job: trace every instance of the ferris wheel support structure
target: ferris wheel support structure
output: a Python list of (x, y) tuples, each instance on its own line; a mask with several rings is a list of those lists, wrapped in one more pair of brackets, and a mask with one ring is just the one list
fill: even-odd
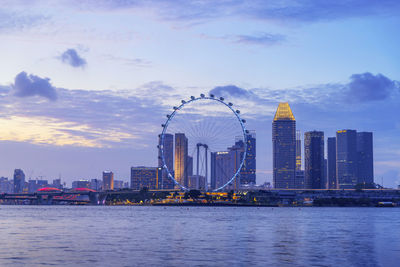
[[(247, 152), (247, 137), (248, 131), (245, 127), (245, 120), (240, 118), (240, 111), (233, 108), (233, 104), (229, 102), (227, 103), (225, 102), (223, 97), (218, 98), (211, 94), (208, 97), (201, 93), (200, 97), (191, 96), (190, 100), (182, 100), (180, 106), (174, 106), (171, 114), (166, 115), (167, 119), (165, 123), (161, 125), (163, 129), (160, 135), (160, 145), (157, 147), (159, 148), (162, 162), (162, 168), (166, 170), (169, 178), (173, 180), (174, 184), (179, 186), (182, 190), (186, 191), (190, 189), (188, 188), (177, 181), (174, 177), (171, 169), (170, 171), (167, 165), (164, 155), (164, 147), (165, 135), (167, 131), (169, 125), (175, 116), (187, 105), (193, 102), (200, 101), (215, 101), (227, 107), (235, 116), (240, 125), (243, 136), (244, 146), (243, 157), (238, 168), (230, 180), (223, 185), (211, 191), (220, 191), (235, 180), (236, 177), (238, 176), (246, 158)], [(199, 149), (199, 146), (207, 146), (207, 144), (198, 144), (197, 149)], [(197, 159), (197, 175), (199, 169), (198, 164), (199, 166), (198, 157)], [(207, 153), (208, 147), (205, 147), (206, 155)], [(199, 150), (197, 150), (197, 154), (199, 154)], [(206, 182), (207, 185), (207, 179)]]

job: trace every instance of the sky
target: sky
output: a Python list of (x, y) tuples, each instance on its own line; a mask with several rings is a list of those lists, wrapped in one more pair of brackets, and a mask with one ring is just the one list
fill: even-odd
[(339, 129), (355, 129), (359, 131), (372, 131), (374, 135), (374, 162), (375, 182), (396, 188), (400, 183), (400, 49), (400, 2), (396, 0), (273, 1), (211, 0), (196, 1), (176, 0), (143, 1), (127, 0), (58, 0), (0, 0), (0, 129), (0, 176), (11, 177), (15, 168), (23, 168), (27, 178), (54, 179), (60, 177), (70, 185), (73, 180), (100, 178), (103, 170), (112, 170), (118, 180), (129, 181), (131, 166), (157, 166), (157, 138), (166, 114), (183, 99), (188, 99), (193, 95), (212, 93), (234, 103), (241, 110), (247, 129), (255, 130), (257, 137), (257, 183), (272, 182), (272, 119), (279, 102), (289, 102), (297, 122), (297, 128), (303, 132), (314, 130), (324, 131), (325, 138), (333, 136)]

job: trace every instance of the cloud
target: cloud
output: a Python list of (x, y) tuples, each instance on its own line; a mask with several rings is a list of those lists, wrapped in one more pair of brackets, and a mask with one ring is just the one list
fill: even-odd
[(381, 74), (374, 75), (368, 72), (360, 74), (353, 74), (350, 78), (351, 82), (347, 86), (348, 92), (348, 97), (350, 101), (364, 102), (384, 100), (391, 96), (392, 92), (397, 89), (399, 89), (398, 83), (396, 81), (392, 80)]
[[(235, 85), (217, 86), (208, 92), (217, 96), (223, 96), (231, 101), (240, 105), (246, 115), (250, 116), (254, 118), (259, 117), (271, 116), (275, 111), (277, 103), (282, 102), (289, 102), (295, 105), (300, 105), (305, 108), (310, 109), (317, 109), (323, 112), (334, 110), (340, 105), (342, 112), (354, 112), (363, 110), (365, 107), (371, 104), (371, 109), (375, 107), (374, 102), (389, 99), (393, 100), (391, 105), (395, 106), (399, 104), (400, 100), (400, 83), (381, 74), (372, 74), (368, 72), (366, 73), (351, 75), (348, 83), (332, 83), (311, 85), (285, 89), (255, 88), (241, 88)], [(353, 105), (354, 101), (360, 105)]]
[[(114, 91), (106, 90), (101, 91), (95, 90), (73, 90), (61, 88), (57, 88), (57, 102), (44, 104), (40, 101), (32, 101), (32, 99), (22, 98), (17, 101), (10, 95), (22, 92), (16, 91), (20, 87), (22, 82), (29, 83), (22, 88), (28, 87), (33, 80), (41, 79), (49, 82), (49, 79), (42, 79), (22, 72), (17, 76), (15, 85), (9, 86), (0, 86), (0, 122), (5, 123), (11, 127), (0, 129), (0, 140), (10, 140), (59, 146), (66, 146), (119, 148), (136, 147), (141, 148), (146, 147), (156, 142), (155, 140), (161, 131), (161, 124), (165, 122), (165, 114), (170, 113), (173, 107), (183, 96), (177, 96), (174, 88), (159, 82), (148, 83), (138, 88)], [(33, 95), (29, 88), (23, 91), (28, 91), (29, 95)]]
[[(76, 152), (94, 148), (98, 149), (94, 155), (109, 155), (113, 150), (118, 160), (127, 159), (128, 164), (142, 162), (156, 162), (157, 153), (155, 145), (161, 129), (160, 125), (166, 121), (165, 114), (172, 112), (172, 106), (179, 104), (180, 99), (189, 99), (196, 89), (178, 89), (157, 81), (127, 90), (111, 91), (71, 90), (57, 87), (58, 102), (45, 103), (22, 97), (18, 102), (7, 92), (15, 90), (14, 86), (0, 86), (0, 123), (8, 126), (0, 129), (0, 140), (16, 141), (54, 148), (61, 151), (73, 150), (71, 158), (80, 158), (78, 165), (91, 158)], [(289, 101), (295, 116), (298, 129), (304, 131), (316, 129), (324, 131), (326, 136), (334, 136), (335, 130), (347, 128), (374, 132), (374, 158), (377, 163), (377, 172), (383, 173), (384, 178), (389, 180), (390, 175), (383, 172), (394, 168), (398, 155), (394, 153), (388, 153), (387, 147), (399, 152), (398, 129), (399, 119), (394, 115), (387, 116), (386, 114), (397, 114), (400, 103), (400, 97), (393, 92), (386, 99), (384, 108), (375, 101), (354, 105), (343, 100), (350, 90), (350, 84), (355, 80), (368, 80), (364, 74), (354, 74), (347, 83), (324, 84), (280, 90), (265, 88), (243, 88), (235, 85), (217, 86), (209, 91), (217, 96), (221, 96), (234, 103), (234, 107), (239, 109), (248, 129), (254, 129), (257, 133), (259, 169), (264, 172), (269, 171), (271, 164), (271, 122), (279, 101)], [(31, 77), (26, 74), (20, 74), (30, 81)], [(375, 79), (380, 75), (371, 74)], [(386, 165), (378, 163), (386, 160)], [(53, 153), (48, 158), (54, 158)]]
[(23, 12), (17, 12), (0, 10), (0, 31), (12, 31), (16, 30), (20, 31), (24, 30), (28, 28), (34, 27), (41, 24), (49, 19), (50, 18), (42, 15), (37, 15), (31, 14), (27, 15), (21, 14)]
[(103, 57), (107, 60), (115, 62), (119, 62), (125, 65), (135, 66), (138, 67), (147, 67), (151, 66), (152, 63), (149, 61), (145, 59), (139, 58), (131, 58), (114, 56), (109, 54), (107, 54)]
[(238, 87), (234, 85), (227, 85), (225, 86), (218, 86), (209, 91), (209, 93), (219, 97), (220, 96), (225, 97), (229, 96), (236, 97), (248, 97), (253, 94), (249, 91), (245, 89)]
[(67, 64), (71, 66), (76, 68), (79, 67), (84, 67), (87, 63), (85, 59), (78, 55), (77, 51), (74, 49), (67, 49), (61, 56), (60, 58), (62, 62)]
[(270, 20), (300, 22), (304, 22), (327, 21), (347, 18), (380, 15), (394, 15), (399, 14), (400, 3), (395, 0), (384, 0), (380, 1), (370, 0), (348, 0), (324, 1), (302, 0), (304, 1), (291, 0), (283, 2), (266, 4), (261, 0), (255, 2), (246, 9), (238, 12), (242, 14), (258, 19)]
[(15, 81), (12, 86), (14, 95), (20, 97), (41, 96), (53, 101), (57, 100), (57, 92), (55, 88), (50, 84), (50, 78), (41, 78), (32, 74), (29, 75), (25, 72), (21, 72), (15, 77)]
[(243, 34), (239, 35), (212, 36), (207, 34), (200, 34), (200, 37), (204, 39), (220, 40), (238, 44), (255, 45), (268, 46), (282, 43), (282, 42), (286, 41), (286, 36), (284, 35), (278, 34), (264, 33), (266, 32), (258, 34), (252, 35)]
[(95, 5), (89, 2), (78, 1), (74, 5), (80, 8), (95, 10), (127, 10), (142, 9), (151, 10), (161, 18), (165, 20), (187, 22), (202, 22), (227, 17), (237, 16), (251, 19), (284, 22), (304, 22), (327, 21), (357, 17), (383, 15), (398, 15), (400, 8), (400, 2), (396, 0), (347, 0), (325, 1), (304, 0), (300, 1), (296, 0), (278, 1), (252, 0), (254, 1), (233, 0), (217, 1), (210, 0), (200, 1), (174, 0), (166, 0), (162, 1), (152, 0), (146, 2), (133, 0), (129, 1), (113, 1), (103, 0), (101, 1), (96, 1)]
[(237, 35), (235, 38), (235, 42), (238, 43), (254, 45), (271, 45), (280, 43), (286, 40), (286, 36), (278, 34), (262, 33), (263, 34), (255, 35)]

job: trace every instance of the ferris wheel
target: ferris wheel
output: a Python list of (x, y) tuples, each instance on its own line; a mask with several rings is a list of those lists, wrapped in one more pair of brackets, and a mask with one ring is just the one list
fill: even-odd
[(198, 189), (203, 189), (207, 191), (219, 191), (229, 187), (235, 187), (240, 181), (240, 170), (244, 164), (247, 152), (247, 138), (248, 132), (245, 127), (245, 120), (240, 118), (240, 111), (233, 108), (233, 104), (225, 101), (223, 97), (216, 97), (211, 93), (208, 97), (201, 93), (200, 97), (191, 96), (189, 100), (182, 100), (179, 106), (174, 106), (172, 112), (166, 116), (166, 122), (162, 125), (162, 132), (159, 136), (159, 160), (164, 171), (177, 187), (183, 190)]

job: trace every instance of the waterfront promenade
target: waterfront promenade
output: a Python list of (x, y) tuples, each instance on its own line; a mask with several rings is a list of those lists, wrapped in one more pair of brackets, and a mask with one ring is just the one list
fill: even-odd
[(250, 190), (222, 192), (207, 192), (196, 190), (185, 191), (173, 190), (142, 190), (138, 191), (126, 189), (117, 191), (101, 191), (97, 192), (91, 191), (45, 191), (28, 194), (0, 194), (0, 204), (52, 205), (154, 205), (170, 205), (233, 206), (349, 206), (380, 206), (385, 203), (389, 206), (400, 206), (400, 190), (392, 189), (334, 190), (279, 190), (275, 189), (263, 190)]

